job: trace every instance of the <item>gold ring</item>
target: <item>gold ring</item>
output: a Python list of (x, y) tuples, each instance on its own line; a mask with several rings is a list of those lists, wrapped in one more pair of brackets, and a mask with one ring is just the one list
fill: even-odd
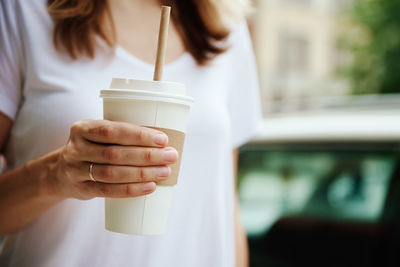
[(89, 168), (89, 176), (90, 178), (93, 182), (97, 182), (95, 178), (93, 176), (93, 169), (94, 163), (90, 163)]

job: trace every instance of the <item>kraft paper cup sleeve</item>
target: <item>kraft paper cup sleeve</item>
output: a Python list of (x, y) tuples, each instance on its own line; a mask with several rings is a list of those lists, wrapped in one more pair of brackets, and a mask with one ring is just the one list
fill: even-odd
[(171, 174), (168, 178), (167, 180), (156, 183), (159, 185), (167, 185), (169, 186), (176, 185), (178, 180), (179, 173), (181, 161), (183, 150), (185, 137), (185, 133), (183, 132), (178, 131), (170, 129), (163, 128), (151, 127), (151, 128), (164, 132), (168, 137), (168, 146), (171, 147), (175, 148), (177, 151), (179, 156), (177, 162), (173, 164), (169, 165), (171, 169)]

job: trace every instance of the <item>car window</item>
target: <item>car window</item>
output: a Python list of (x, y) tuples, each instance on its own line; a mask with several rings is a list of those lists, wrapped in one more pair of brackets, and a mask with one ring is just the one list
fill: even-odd
[(302, 148), (294, 148), (290, 146), (266, 148), (256, 146), (243, 148), (239, 156), (238, 190), (240, 201), (242, 219), (249, 236), (264, 234), (280, 217), (296, 214), (315, 217), (321, 217), (332, 220), (351, 220), (374, 221), (379, 219), (382, 213), (391, 177), (395, 167), (398, 156), (397, 152), (391, 151), (370, 150), (354, 151), (350, 149), (338, 150), (333, 147), (327, 147), (311, 148), (306, 146)]

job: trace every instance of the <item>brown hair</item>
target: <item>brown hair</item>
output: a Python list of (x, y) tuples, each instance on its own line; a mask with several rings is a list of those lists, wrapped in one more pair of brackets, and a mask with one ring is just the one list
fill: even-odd
[[(72, 58), (76, 59), (78, 55), (83, 54), (93, 58), (95, 55), (96, 37), (98, 36), (106, 42), (111, 47), (115, 45), (115, 35), (113, 27), (111, 13), (106, 0), (47, 0), (48, 11), (55, 24), (53, 36), (53, 41), (56, 48), (59, 48), (60, 43), (65, 47), (68, 53)], [(186, 48), (196, 60), (199, 65), (203, 65), (227, 49), (223, 42), (230, 33), (229, 22), (223, 16), (224, 11), (229, 11), (226, 7), (234, 5), (233, 0), (175, 0), (163, 1), (161, 0), (162, 4), (166, 4), (172, 7), (171, 17), (181, 37)], [(111, 25), (105, 23), (108, 18), (111, 23)]]

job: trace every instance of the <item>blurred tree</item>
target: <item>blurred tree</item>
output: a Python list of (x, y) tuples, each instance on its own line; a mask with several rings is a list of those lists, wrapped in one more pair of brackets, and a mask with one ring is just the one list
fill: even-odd
[(351, 63), (344, 72), (350, 80), (353, 94), (378, 93), (400, 93), (400, 0), (357, 0), (351, 10), (351, 19), (356, 28), (347, 32), (346, 45), (350, 50), (353, 56)]

